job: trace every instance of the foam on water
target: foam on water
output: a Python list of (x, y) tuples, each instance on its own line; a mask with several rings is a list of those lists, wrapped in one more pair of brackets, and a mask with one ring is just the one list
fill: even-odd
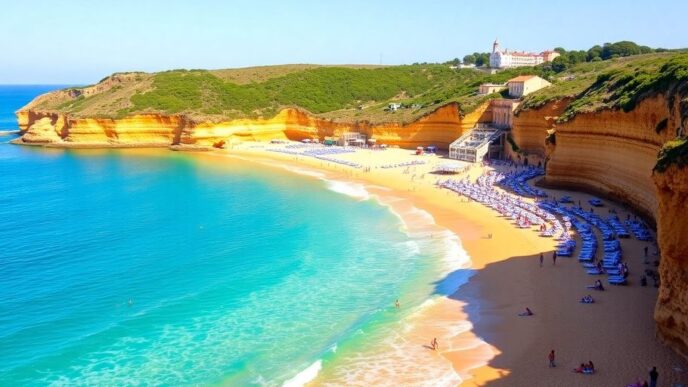
[(332, 191), (352, 197), (361, 200), (367, 200), (370, 196), (368, 191), (360, 184), (328, 179), (326, 180), (327, 188)]
[(283, 387), (299, 387), (303, 386), (316, 378), (318, 374), (322, 368), (322, 360), (317, 360), (312, 364), (308, 367), (296, 375), (291, 379), (288, 380), (283, 383)]

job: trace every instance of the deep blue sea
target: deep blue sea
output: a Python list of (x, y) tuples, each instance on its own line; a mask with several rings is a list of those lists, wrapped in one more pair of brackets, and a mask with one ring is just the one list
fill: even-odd
[[(182, 384), (279, 385), (317, 363), (317, 368), (333, 367), (337, 356), (348, 356), (360, 349), (361, 335), (379, 334), (400, 318), (392, 305), (400, 297), (406, 305), (420, 305), (434, 292), (433, 283), (441, 271), (430, 244), (422, 248), (402, 228), (400, 219), (375, 201), (343, 195), (325, 181), (230, 159), (209, 160), (205, 157), (158, 150), (69, 150), (23, 147), (6, 143), (12, 136), (0, 136), (0, 385), (178, 385)], [(0, 130), (16, 130), (14, 111), (51, 86), (0, 86)]]

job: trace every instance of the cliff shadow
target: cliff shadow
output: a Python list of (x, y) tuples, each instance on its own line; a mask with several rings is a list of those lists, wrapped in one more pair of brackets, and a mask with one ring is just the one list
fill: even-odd
[[(511, 257), (476, 270), (466, 269), (454, 271), (435, 283), (435, 293), (463, 303), (463, 311), (473, 325), (472, 333), (495, 348), (498, 352), (487, 364), (502, 376), (480, 385), (493, 386), (593, 386), (626, 385), (633, 382), (639, 377), (647, 377), (647, 370), (656, 365), (662, 377), (661, 385), (688, 384), (688, 373), (676, 370), (688, 370), (688, 364), (656, 338), (653, 311), (657, 293), (654, 287), (640, 287), (636, 281), (627, 286), (614, 287), (607, 284), (605, 278), (588, 275), (575, 258), (558, 258), (555, 266), (552, 261), (552, 251), (545, 251), (543, 267), (539, 263), (539, 254)], [(581, 364), (593, 360), (597, 370), (596, 375), (584, 375), (571, 372)], [(597, 279), (601, 279), (607, 289), (603, 292), (587, 289)], [(548, 353), (555, 349), (557, 368), (548, 368)], [(595, 298), (595, 304), (582, 304), (579, 299), (589, 294)], [(533, 311), (534, 316), (518, 316), (527, 307)], [(455, 290), (455, 284), (470, 276), (467, 283)]]

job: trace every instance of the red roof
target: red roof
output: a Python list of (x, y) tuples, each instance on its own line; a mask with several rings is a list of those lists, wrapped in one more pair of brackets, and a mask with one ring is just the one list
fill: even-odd
[(531, 75), (522, 75), (509, 80), (508, 83), (517, 82), (524, 82), (531, 79), (535, 78), (537, 76)]

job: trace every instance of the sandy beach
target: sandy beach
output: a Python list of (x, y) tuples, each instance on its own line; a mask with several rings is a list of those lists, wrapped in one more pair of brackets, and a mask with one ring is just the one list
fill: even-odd
[[(587, 275), (576, 258), (559, 258), (554, 266), (551, 257), (555, 240), (539, 237), (535, 230), (519, 229), (490, 209), (435, 185), (443, 176), (430, 173), (439, 165), (450, 161), (440, 156), (415, 156), (411, 150), (391, 149), (383, 151), (364, 150), (333, 156), (338, 160), (359, 163), (363, 168), (354, 168), (325, 160), (268, 151), (281, 146), (262, 143), (242, 143), (229, 149), (199, 154), (199, 158), (238, 157), (271, 166), (326, 174), (327, 178), (360, 184), (383, 203), (410, 204), (431, 214), (437, 227), (449, 230), (459, 236), (462, 246), (470, 256), (473, 274), (467, 284), (451, 291), (416, 315), (415, 329), (402, 333), (420, 362), (441, 360), (449, 363), (467, 386), (625, 386), (638, 380), (648, 379), (649, 367), (658, 366), (660, 385), (688, 382), (688, 364), (655, 338), (653, 311), (658, 290), (652, 286), (640, 287), (639, 278), (646, 268), (655, 268), (644, 263), (643, 248), (649, 244), (630, 238), (622, 241), (624, 256), (630, 269), (629, 286), (607, 286), (607, 291), (593, 293), (597, 303), (589, 305), (579, 303), (580, 298), (594, 291), (585, 288), (598, 277)], [(424, 375), (409, 369), (408, 373), (389, 375), (382, 379), (339, 379), (354, 384), (434, 384)], [(437, 328), (439, 321), (458, 325), (470, 322), (470, 329), (455, 335)], [(462, 164), (467, 169), (452, 178), (468, 177), (475, 179), (490, 167)], [(597, 371), (595, 375), (576, 374), (571, 371), (582, 362), (594, 361)], [(624, 220), (629, 212), (623, 205), (605, 200), (605, 206), (597, 210), (605, 214), (613, 207)], [(585, 209), (590, 195), (578, 192), (546, 190), (559, 197), (565, 193), (582, 202)], [(557, 351), (556, 368), (549, 368), (547, 356), (551, 349)], [(432, 337), (438, 337), (440, 348), (436, 353), (427, 348)], [(409, 163), (419, 160), (424, 164), (393, 168), (381, 168), (390, 164)], [(532, 309), (535, 316), (518, 317), (525, 307)], [(336, 374), (333, 380), (314, 379), (313, 384), (338, 382)], [(538, 257), (542, 251), (546, 257), (543, 267), (539, 267)]]

